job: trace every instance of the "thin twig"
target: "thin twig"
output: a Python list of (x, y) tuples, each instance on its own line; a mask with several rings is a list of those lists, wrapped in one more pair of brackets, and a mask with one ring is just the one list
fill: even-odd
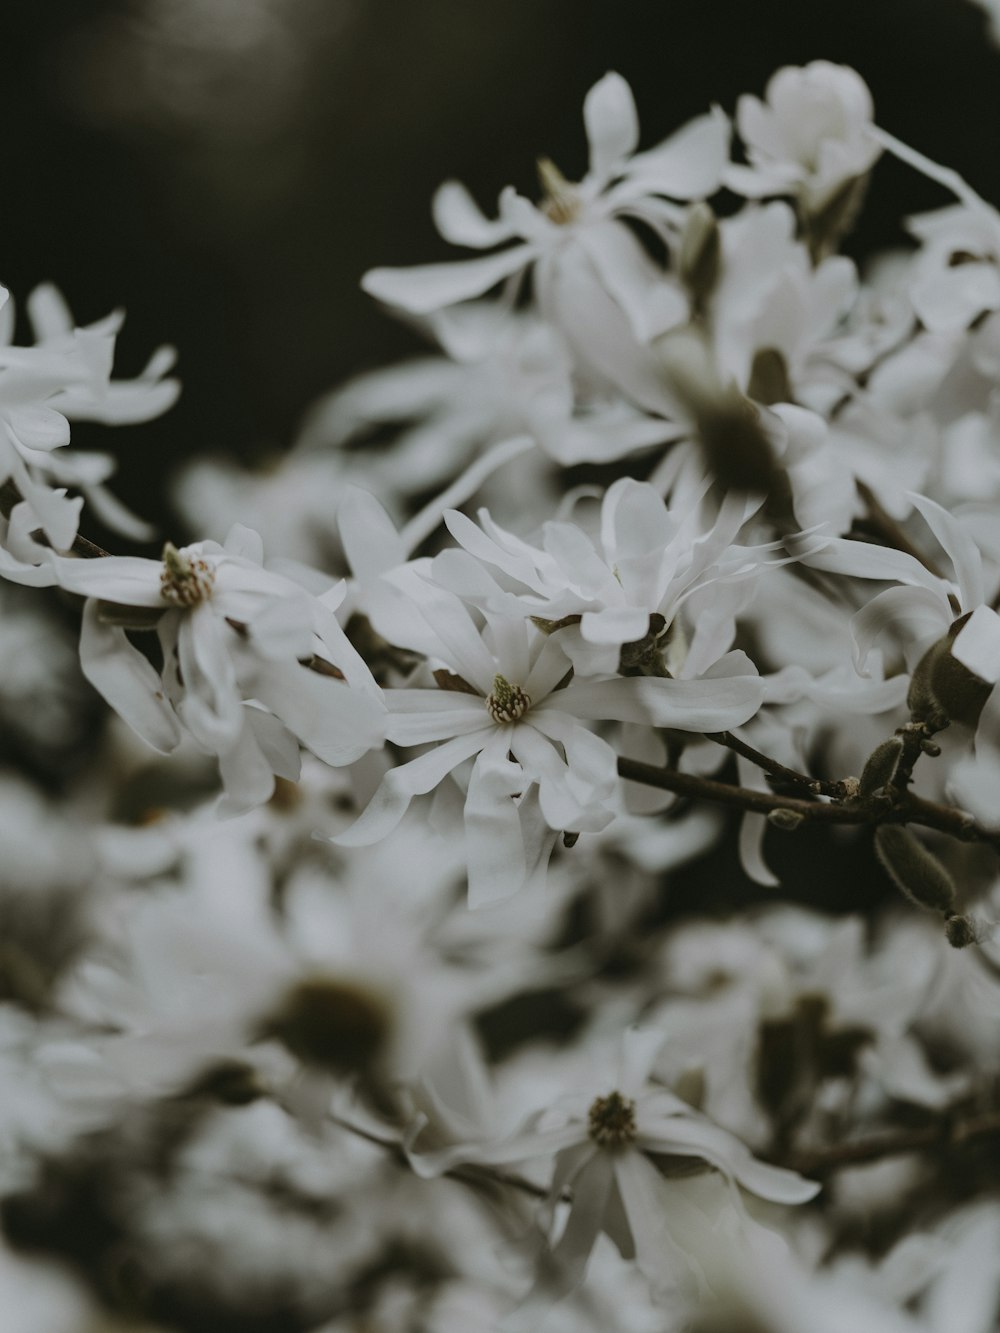
[(808, 1176), (821, 1176), (833, 1171), (936, 1148), (945, 1149), (1000, 1136), (1000, 1112), (993, 1111), (961, 1119), (946, 1117), (930, 1125), (880, 1134), (852, 1142), (843, 1142), (799, 1156), (792, 1164), (794, 1169)]
[(618, 771), (622, 778), (699, 800), (705, 800), (765, 816), (780, 808), (801, 816), (804, 823), (856, 825), (888, 823), (912, 823), (937, 830), (963, 841), (982, 841), (1000, 852), (1000, 834), (984, 828), (963, 811), (935, 803), (906, 792), (893, 804), (859, 800), (827, 803), (754, 790), (666, 768), (660, 768), (619, 756)]
[(705, 733), (706, 739), (723, 746), (744, 757), (762, 769), (766, 775), (790, 785), (799, 786), (812, 795), (826, 795), (842, 800), (848, 793), (843, 781), (828, 782), (794, 770), (751, 746), (730, 732), (725, 731), (717, 733)]

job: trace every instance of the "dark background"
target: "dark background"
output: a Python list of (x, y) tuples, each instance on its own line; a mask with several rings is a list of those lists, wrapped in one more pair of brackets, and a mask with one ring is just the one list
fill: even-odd
[[(776, 67), (822, 57), (856, 66), (873, 89), (879, 122), (932, 156), (958, 167), (987, 198), (1000, 199), (1000, 55), (987, 41), (985, 15), (967, 0), (561, 0), (43, 0), (4, 0), (0, 8), (0, 279), (20, 298), (39, 280), (56, 280), (82, 323), (124, 304), (130, 315), (119, 345), (119, 368), (133, 373), (160, 341), (177, 345), (185, 393), (165, 419), (119, 433), (77, 427), (75, 441), (119, 450), (119, 494), (148, 516), (163, 519), (160, 479), (184, 455), (220, 451), (257, 459), (288, 447), (311, 400), (352, 373), (383, 363), (416, 346), (413, 334), (377, 309), (357, 288), (366, 267), (447, 257), (428, 214), (432, 189), (449, 174), (465, 180), (488, 211), (506, 182), (534, 191), (534, 158), (547, 153), (572, 177), (585, 167), (581, 104), (586, 89), (609, 68), (622, 72), (635, 88), (646, 147), (716, 101), (731, 112), (740, 92), (759, 92)], [(893, 163), (882, 163), (860, 231), (850, 241), (855, 256), (898, 239), (901, 213), (945, 201), (942, 193)]]

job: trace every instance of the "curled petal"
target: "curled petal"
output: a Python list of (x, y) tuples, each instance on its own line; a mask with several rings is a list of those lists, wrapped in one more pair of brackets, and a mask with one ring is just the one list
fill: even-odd
[(332, 839), (338, 846), (366, 846), (378, 841), (392, 831), (402, 818), (414, 796), (429, 792), (463, 761), (482, 748), (484, 742), (481, 732), (468, 736), (460, 736), (407, 763), (389, 770), (365, 810), (350, 828)]
[(524, 268), (536, 258), (536, 248), (532, 245), (519, 245), (492, 256), (460, 262), (424, 265), (410, 268), (375, 268), (364, 275), (361, 285), (364, 291), (379, 300), (414, 314), (427, 314), (453, 304), (482, 296), (501, 281)]
[(169, 753), (177, 746), (181, 735), (180, 725), (162, 691), (162, 682), (150, 663), (129, 641), (121, 628), (104, 624), (99, 618), (97, 601), (89, 599), (84, 608), (80, 644), (81, 662), (84, 675), (105, 699), (144, 740), (160, 753)]

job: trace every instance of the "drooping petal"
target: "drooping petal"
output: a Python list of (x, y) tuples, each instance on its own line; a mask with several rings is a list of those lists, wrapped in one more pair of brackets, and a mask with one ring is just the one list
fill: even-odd
[(262, 658), (240, 642), (231, 646), (240, 688), (245, 697), (256, 699), (268, 709), (309, 749), (326, 763), (338, 767), (354, 762), (370, 751), (381, 749), (385, 738), (386, 708), (379, 695), (357, 690), (347, 683), (314, 671), (294, 660), (276, 661)]
[(969, 610), (981, 604), (985, 598), (981, 556), (971, 536), (965, 532), (955, 518), (941, 506), (928, 498), (911, 492), (908, 496), (915, 508), (919, 511), (952, 562), (963, 608)]
[(951, 647), (951, 655), (982, 680), (995, 685), (1000, 679), (1000, 615), (990, 607), (979, 605), (956, 637)]
[(577, 241), (589, 257), (601, 281), (626, 314), (634, 336), (643, 344), (682, 323), (688, 317), (688, 299), (648, 257), (636, 238), (619, 222), (609, 220), (581, 230)]
[(184, 691), (177, 710), (185, 725), (200, 742), (216, 753), (233, 745), (242, 725), (242, 708), (233, 661), (227, 648), (226, 636), (233, 633), (214, 613), (208, 604), (202, 603), (181, 614), (178, 619), (177, 642), (178, 663)]
[(139, 736), (160, 753), (170, 753), (179, 743), (181, 731), (178, 721), (164, 695), (160, 678), (150, 663), (129, 641), (121, 628), (105, 624), (99, 619), (97, 601), (89, 599), (84, 608), (80, 645), (81, 665), (86, 678)]
[(223, 794), (219, 804), (220, 813), (233, 816), (241, 814), (266, 802), (274, 792), (274, 774), (257, 741), (255, 732), (245, 719), (234, 746), (219, 753), (219, 770), (223, 785)]
[(484, 906), (510, 896), (523, 885), (527, 874), (526, 851), (515, 797), (520, 795), (525, 784), (525, 776), (520, 765), (506, 760), (506, 740), (499, 732), (482, 750), (473, 768), (464, 809), (465, 838), (470, 908)]
[(368, 805), (352, 826), (332, 839), (338, 846), (365, 846), (376, 842), (389, 833), (401, 820), (414, 796), (429, 792), (463, 761), (482, 748), (486, 734), (478, 733), (457, 737), (407, 763), (390, 770), (383, 779)]
[(650, 1151), (699, 1157), (758, 1197), (774, 1202), (792, 1204), (804, 1203), (815, 1197), (821, 1186), (786, 1168), (773, 1166), (757, 1159), (741, 1141), (727, 1131), (706, 1121), (685, 1116), (668, 1116), (641, 1125), (636, 1144)]
[[(642, 1153), (629, 1150), (617, 1154), (614, 1159), (614, 1171), (619, 1194), (632, 1236), (638, 1266), (655, 1284), (664, 1285), (697, 1269), (692, 1254), (709, 1252), (705, 1244), (715, 1242), (709, 1220), (682, 1197), (676, 1197), (652, 1164)], [(682, 1250), (674, 1238), (675, 1231), (685, 1236), (688, 1245)]]

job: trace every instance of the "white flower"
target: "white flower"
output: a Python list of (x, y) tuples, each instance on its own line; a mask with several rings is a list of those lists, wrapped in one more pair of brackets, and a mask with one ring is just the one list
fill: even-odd
[(871, 133), (873, 107), (870, 92), (858, 74), (851, 68), (820, 60), (803, 67), (784, 67), (771, 77), (765, 91), (765, 102), (751, 95), (742, 95), (738, 102), (737, 125), (753, 169), (733, 167), (726, 179), (737, 190), (755, 196), (787, 191), (795, 193), (807, 215), (817, 215), (847, 183), (867, 173), (882, 152)]
[[(661, 616), (660, 641), (675, 675), (695, 677), (712, 667), (733, 642), (735, 615), (749, 594), (736, 592), (733, 586), (755, 576), (773, 553), (771, 545), (751, 549), (733, 544), (741, 527), (757, 506), (735, 497), (726, 498), (712, 526), (703, 519), (698, 494), (683, 496), (670, 508), (652, 486), (626, 477), (610, 485), (601, 504), (599, 533), (592, 538), (575, 523), (550, 521), (543, 525), (540, 546), (531, 545), (495, 524), (486, 510), (479, 511), (479, 528), (457, 511), (445, 516), (451, 533), (474, 559), (495, 569), (504, 582), (494, 593), (477, 578), (470, 560), (446, 553), (434, 562), (436, 577), (481, 605), (538, 617), (555, 622), (579, 616), (579, 630), (568, 626), (559, 639), (577, 670), (590, 674), (617, 672), (622, 645), (640, 641), (650, 632), (650, 616)], [(681, 609), (701, 592), (704, 604), (687, 629), (680, 621)]]
[(430, 584), (410, 567), (390, 576), (390, 581), (407, 593), (426, 627), (420, 643), (408, 643), (444, 665), (443, 689), (414, 688), (386, 690), (387, 739), (405, 747), (432, 743), (437, 747), (389, 771), (359, 821), (334, 840), (343, 845), (363, 845), (378, 840), (397, 824), (415, 796), (430, 791), (463, 762), (477, 755), (469, 780), (464, 815), (470, 898), (473, 905), (512, 893), (546, 863), (556, 831), (599, 831), (611, 821), (618, 784), (615, 751), (584, 724), (591, 721), (625, 721), (697, 731), (720, 730), (747, 720), (758, 708), (763, 688), (755, 674), (681, 681), (643, 677), (581, 680), (563, 684), (572, 666), (559, 643), (559, 634), (543, 635), (525, 618), (489, 616), (482, 632), (459, 598)]
[[(383, 704), (371, 674), (336, 622), (333, 612), (345, 589), (340, 584), (320, 599), (262, 565), (262, 546), (256, 534), (236, 526), (223, 546), (208, 541), (178, 550), (167, 544), (162, 562), (138, 557), (107, 557), (88, 561), (49, 556), (61, 587), (86, 596), (81, 643), (81, 661), (87, 678), (132, 727), (156, 749), (168, 751), (178, 743), (181, 723), (207, 752), (219, 755), (223, 779), (233, 803), (241, 807), (268, 798), (275, 772), (294, 779), (298, 772), (297, 738), (331, 765), (348, 764), (382, 743)], [(107, 602), (119, 609), (147, 608), (161, 613), (156, 626), (164, 661), (162, 677), (108, 617)], [(316, 654), (336, 668), (339, 680), (305, 670), (300, 663)]]
[(54, 547), (65, 551), (75, 537), (82, 500), (70, 500), (58, 488), (68, 486), (81, 491), (102, 521), (140, 540), (150, 535), (148, 527), (134, 518), (102, 485), (115, 466), (108, 456), (65, 451), (70, 438), (69, 420), (91, 420), (112, 424), (141, 422), (161, 414), (174, 403), (180, 388), (176, 380), (163, 378), (175, 360), (172, 349), (162, 347), (135, 381), (110, 381), (116, 335), (124, 317), (120, 312), (86, 328), (75, 328), (64, 301), (53, 287), (38, 287), (28, 299), (28, 310), (38, 343), (32, 347), (13, 347), (13, 306), (5, 289), (0, 288), (0, 482), (10, 478)]
[[(632, 1258), (659, 1289), (701, 1273), (696, 1253), (710, 1238), (724, 1212), (750, 1232), (755, 1227), (741, 1211), (738, 1194), (682, 1169), (676, 1179), (662, 1173), (650, 1158), (692, 1159), (761, 1198), (785, 1204), (800, 1204), (814, 1198), (820, 1187), (792, 1171), (759, 1162), (735, 1136), (718, 1127), (668, 1090), (647, 1080), (650, 1065), (663, 1042), (663, 1033), (631, 1028), (625, 1035), (614, 1080), (594, 1079), (589, 1092), (567, 1094), (529, 1118), (522, 1130), (499, 1142), (458, 1145), (423, 1154), (416, 1147), (423, 1122), (418, 1119), (410, 1159), (421, 1174), (435, 1174), (460, 1162), (495, 1165), (553, 1158), (549, 1199), (540, 1219), (551, 1249), (540, 1261), (536, 1289), (550, 1301), (563, 1297), (582, 1282), (589, 1257), (600, 1232), (607, 1233), (624, 1257)], [(573, 1196), (561, 1234), (556, 1236), (557, 1203), (567, 1190)]]
[[(508, 187), (500, 196), (499, 217), (491, 221), (482, 215), (464, 187), (453, 181), (441, 186), (433, 203), (438, 228), (448, 241), (480, 250), (514, 240), (520, 243), (484, 259), (429, 265), (406, 270), (374, 269), (366, 275), (362, 286), (372, 295), (411, 313), (425, 313), (480, 296), (505, 279), (513, 282), (531, 267), (536, 298), (544, 317), (559, 329), (584, 364), (620, 383), (638, 400), (657, 406), (668, 402), (651, 361), (643, 364), (637, 347), (687, 318), (687, 300), (679, 285), (667, 279), (622, 220), (625, 215), (640, 220), (660, 234), (680, 219), (679, 210), (662, 198), (685, 200), (706, 197), (718, 188), (728, 154), (729, 122), (719, 110), (695, 120), (658, 147), (635, 156), (639, 126), (631, 92), (621, 76), (608, 73), (586, 95), (584, 115), (590, 149), (590, 170), (580, 183), (570, 183), (546, 160), (539, 167), (546, 196), (538, 207)], [(628, 345), (614, 346), (621, 335)]]

